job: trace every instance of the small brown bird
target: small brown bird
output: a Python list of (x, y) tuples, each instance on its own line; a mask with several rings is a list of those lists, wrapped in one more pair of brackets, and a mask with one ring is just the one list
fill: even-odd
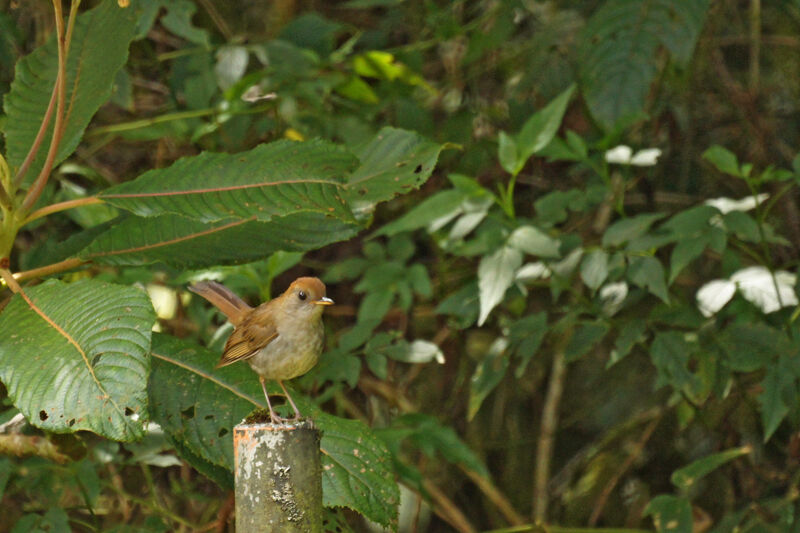
[[(214, 281), (199, 282), (188, 288), (215, 305), (229, 320), (235, 328), (227, 342), (217, 368), (245, 359), (250, 366), (259, 376), (269, 409), (271, 421), (277, 423), (299, 420), (301, 414), (281, 381), (305, 374), (317, 363), (323, 347), (324, 333), (322, 314), (324, 307), (334, 303), (326, 294), (326, 286), (316, 277), (302, 277), (295, 280), (283, 294), (254, 308), (250, 306), (228, 288)], [(265, 385), (265, 379), (272, 379), (277, 381), (295, 412), (294, 419), (284, 419), (273, 411)]]

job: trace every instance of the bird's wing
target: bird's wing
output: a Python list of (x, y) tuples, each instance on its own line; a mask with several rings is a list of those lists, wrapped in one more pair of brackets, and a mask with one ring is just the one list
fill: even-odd
[(236, 328), (229, 338), (217, 367), (217, 368), (228, 365), (237, 361), (249, 359), (275, 339), (279, 335), (273, 324), (265, 325), (259, 324), (252, 320), (253, 314), (247, 315), (241, 326)]
[(212, 281), (204, 281), (193, 284), (188, 289), (201, 296), (216, 306), (219, 310), (225, 314), (228, 319), (234, 326), (238, 326), (252, 308), (238, 296), (222, 284)]

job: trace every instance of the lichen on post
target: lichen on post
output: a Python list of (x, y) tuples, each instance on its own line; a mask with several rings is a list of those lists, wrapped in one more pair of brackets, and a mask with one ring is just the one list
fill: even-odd
[(303, 422), (299, 424), (239, 424), (234, 429), (236, 533), (274, 532), (322, 532), (322, 499), (320, 453), (320, 435), (311, 422)]

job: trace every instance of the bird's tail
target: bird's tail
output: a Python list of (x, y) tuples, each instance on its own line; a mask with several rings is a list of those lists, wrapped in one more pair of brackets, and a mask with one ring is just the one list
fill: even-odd
[(189, 286), (189, 290), (201, 296), (210, 302), (222, 312), (234, 326), (238, 326), (245, 314), (252, 309), (247, 303), (225, 286), (215, 281), (204, 281), (193, 284)]

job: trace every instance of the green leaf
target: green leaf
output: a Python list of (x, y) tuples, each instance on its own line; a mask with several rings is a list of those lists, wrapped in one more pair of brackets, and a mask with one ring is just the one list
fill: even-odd
[(661, 533), (692, 533), (693, 529), (693, 524), (691, 504), (687, 498), (670, 495), (659, 495), (652, 499), (648, 504), (644, 512), (646, 516), (651, 515), (657, 531)]
[(319, 248), (330, 243), (350, 238), (358, 232), (359, 227), (316, 213), (297, 213), (265, 222), (242, 220), (228, 220), (212, 223), (203, 223), (175, 215), (165, 215), (158, 217), (129, 217), (99, 236), (79, 254), (79, 258), (105, 264), (122, 265), (139, 265), (161, 262), (179, 267), (198, 268), (208, 266), (252, 261), (265, 258), (275, 251), (301, 252)]
[(47, 510), (43, 515), (33, 513), (24, 515), (21, 519), (17, 521), (10, 533), (69, 533), (72, 531), (69, 525), (69, 517), (65, 510), (59, 507), (55, 507)]
[(364, 218), (373, 210), (376, 203), (388, 200), (399, 194), (406, 193), (421, 186), (431, 174), (436, 164), (440, 152), (445, 146), (428, 140), (415, 133), (395, 128), (385, 127), (369, 142), (355, 152), (361, 164), (347, 179), (347, 198), (352, 211), (360, 218)]
[(383, 226), (375, 232), (374, 237), (383, 235), (390, 236), (403, 232), (410, 231), (425, 227), (438, 219), (461, 211), (461, 205), (469, 196), (459, 189), (449, 189), (437, 193), (427, 198), (412, 208), (399, 218)]
[[(393, 529), (397, 528), (398, 510), (400, 500), (399, 491), (391, 465), (391, 456), (385, 444), (361, 421), (343, 419), (315, 409), (310, 411), (316, 425), (322, 432), (321, 448), (322, 454), (322, 469), (323, 505), (330, 507), (347, 507), (360, 513), (370, 520)], [(305, 409), (303, 405), (297, 404), (301, 409)]]
[(605, 232), (602, 239), (602, 244), (604, 247), (615, 246), (620, 246), (625, 243), (645, 234), (654, 223), (667, 215), (659, 213), (650, 213), (627, 218), (620, 219), (608, 227)]
[(163, 3), (167, 8), (167, 12), (161, 19), (161, 24), (171, 32), (176, 35), (185, 39), (191, 43), (205, 47), (210, 47), (209, 33), (205, 30), (197, 27), (192, 24), (192, 18), (197, 9), (197, 5), (189, 0), (171, 0)]
[(0, 353), (4, 363), (0, 368), (0, 376), (13, 402), (32, 424), (52, 432), (62, 433), (88, 430), (111, 439), (129, 441), (143, 434), (142, 422), (147, 419), (146, 386), (150, 363), (148, 355), (152, 325), (156, 317), (145, 291), (91, 280), (80, 281), (72, 284), (51, 280), (37, 286), (24, 289), (29, 301), (16, 294), (0, 316)]
[(527, 225), (516, 228), (511, 234), (508, 239), (508, 245), (519, 250), (535, 256), (550, 258), (556, 258), (560, 257), (559, 249), (560, 245), (560, 241), (551, 237), (534, 226)]
[(458, 435), (451, 427), (445, 426), (433, 416), (420, 413), (413, 413), (404, 415), (392, 420), (390, 431), (378, 431), (378, 435), (383, 438), (396, 435), (398, 431), (406, 433), (407, 439), (430, 458), (436, 460), (438, 456), (450, 463), (458, 464), (484, 477), (488, 478), (490, 474), (482, 461), (475, 453)]
[(484, 323), (492, 309), (503, 300), (506, 291), (513, 283), (515, 271), (522, 265), (522, 255), (520, 251), (509, 246), (504, 246), (491, 255), (485, 256), (481, 259), (478, 269), (478, 277), (480, 300), (480, 314), (478, 322), (478, 327)]
[[(110, 98), (116, 73), (126, 62), (130, 43), (134, 37), (137, 20), (136, 8), (121, 9), (113, 0), (106, 0), (97, 7), (78, 16), (75, 24), (66, 67), (67, 71), (64, 131), (54, 164), (60, 163), (75, 150), (87, 125), (98, 108)], [(54, 31), (47, 42), (17, 63), (15, 78), (10, 91), (5, 97), (3, 106), (8, 119), (4, 129), (8, 163), (13, 169), (21, 164), (34, 141), (48, 106), (57, 75), (58, 57)], [(31, 183), (42, 169), (50, 143), (55, 120), (52, 119), (36, 157), (25, 175), (25, 183)]]
[(655, 257), (647, 256), (645, 257), (634, 257), (630, 259), (627, 275), (628, 279), (636, 285), (647, 290), (659, 298), (665, 303), (669, 303), (669, 297), (665, 280), (665, 273), (662, 265)]
[(518, 154), (515, 175), (522, 169), (530, 156), (542, 150), (552, 141), (560, 126), (568, 104), (575, 90), (576, 86), (572, 84), (543, 108), (530, 117), (523, 126), (517, 138), (516, 143)]
[(670, 258), (670, 273), (668, 283), (671, 285), (683, 269), (691, 263), (695, 259), (701, 255), (710, 242), (711, 236), (709, 233), (704, 233), (694, 237), (686, 238), (678, 241), (672, 251)]
[(714, 145), (706, 150), (702, 155), (702, 157), (711, 163), (721, 172), (739, 177), (743, 177), (739, 167), (739, 164), (736, 155), (724, 148), (718, 145)]
[(678, 390), (695, 384), (695, 378), (689, 371), (687, 367), (692, 348), (681, 333), (675, 331), (657, 332), (651, 347), (650, 352), (651, 359), (658, 372), (655, 387), (657, 388), (665, 385), (669, 385)]
[(610, 130), (622, 121), (641, 114), (644, 110), (647, 96), (658, 71), (659, 62), (654, 60), (663, 46), (677, 62), (685, 65), (690, 59), (705, 19), (709, 4), (708, 0), (608, 0), (589, 18), (580, 37), (578, 64), (583, 96), (593, 116), (606, 130)]
[(343, 197), (345, 176), (357, 163), (354, 157), (334, 144), (322, 141), (296, 142), (284, 140), (258, 146), (247, 152), (229, 154), (205, 152), (197, 156), (182, 158), (168, 168), (150, 170), (136, 179), (108, 189), (100, 195), (107, 202), (140, 216), (152, 216), (176, 214), (204, 222), (215, 222), (230, 218), (246, 219), (251, 217), (262, 221), (299, 212), (313, 212), (327, 214), (343, 220), (351, 220), (352, 216)]
[(647, 327), (647, 322), (643, 319), (634, 319), (625, 323), (621, 328), (608, 362), (605, 368), (609, 368), (628, 355), (635, 344), (644, 340)]
[(521, 168), (518, 169), (518, 159), (517, 146), (514, 138), (503, 131), (500, 131), (498, 137), (498, 159), (503, 169), (507, 171), (509, 174), (516, 175)]
[(782, 332), (762, 323), (734, 323), (724, 330), (717, 340), (717, 344), (727, 356), (727, 362), (731, 370), (742, 372), (752, 372), (766, 366), (781, 353), (797, 353), (786, 335)]
[[(244, 364), (214, 369), (218, 356), (197, 345), (164, 335), (156, 334), (153, 345), (153, 374), (149, 392), (154, 419), (174, 438), (180, 441), (194, 454), (211, 463), (233, 470), (232, 427), (254, 408), (264, 408), (265, 404), (257, 376)], [(373, 521), (389, 526), (396, 520), (399, 497), (386, 446), (362, 422), (342, 419), (323, 412), (306, 398), (294, 392), (293, 397), (302, 413), (312, 419), (322, 433), (323, 503), (327, 506), (345, 506), (360, 512)]]
[(357, 319), (361, 323), (379, 323), (389, 310), (395, 295), (395, 291), (388, 286), (381, 290), (371, 291), (363, 298), (359, 307)]
[(759, 400), (761, 404), (761, 417), (764, 433), (764, 442), (768, 441), (772, 435), (789, 412), (790, 408), (784, 398), (784, 388), (791, 385), (789, 377), (784, 373), (780, 364), (774, 364), (769, 367), (766, 374), (761, 384), (763, 391), (759, 396)]
[(592, 291), (596, 291), (603, 283), (607, 277), (609, 272), (609, 255), (603, 250), (594, 250), (584, 256), (580, 268), (581, 276), (584, 282)]
[(523, 374), (530, 360), (538, 351), (547, 331), (547, 313), (543, 311), (523, 317), (511, 324), (509, 328), (509, 336), (510, 346), (514, 353), (521, 361), (515, 372), (516, 377), (520, 378)]
[(576, 324), (575, 329), (565, 349), (565, 361), (570, 362), (578, 359), (587, 353), (599, 343), (605, 336), (609, 330), (608, 324), (599, 321), (591, 322), (585, 321)]
[(670, 479), (673, 484), (679, 489), (683, 491), (687, 491), (700, 479), (721, 466), (730, 461), (743, 455), (751, 454), (753, 450), (750, 446), (744, 446), (709, 455), (695, 461), (686, 466), (674, 471)]
[(470, 381), (470, 391), (468, 404), (467, 419), (472, 420), (485, 399), (504, 377), (509, 364), (509, 357), (507, 352), (508, 340), (499, 336), (492, 344), (484, 357), (475, 369)]

